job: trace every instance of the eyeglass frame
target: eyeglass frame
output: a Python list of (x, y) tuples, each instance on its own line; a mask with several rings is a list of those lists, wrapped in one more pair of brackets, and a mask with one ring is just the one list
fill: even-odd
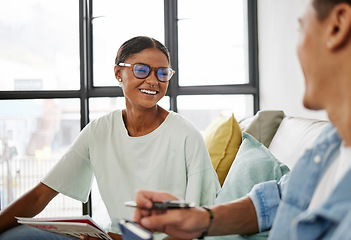
[[(158, 81), (163, 82), (169, 82), (173, 76), (175, 72), (171, 67), (151, 67), (150, 65), (143, 63), (135, 63), (133, 64), (121, 62), (117, 64), (117, 65), (121, 67), (128, 67), (132, 68), (133, 75), (137, 78), (140, 79), (145, 79), (149, 76), (153, 70)], [(137, 77), (134, 72), (134, 65), (136, 65), (137, 64), (144, 65), (148, 67), (150, 70), (147, 76), (144, 78)], [(164, 81), (163, 81), (158, 78), (157, 71), (162, 68), (166, 68), (170, 69), (171, 74), (168, 80)]]

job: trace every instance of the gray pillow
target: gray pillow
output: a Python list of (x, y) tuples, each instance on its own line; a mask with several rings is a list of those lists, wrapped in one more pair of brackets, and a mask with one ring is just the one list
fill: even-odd
[(265, 146), (268, 148), (281, 122), (285, 115), (283, 111), (275, 111), (266, 110), (257, 112), (255, 116), (248, 120), (248, 119), (244, 120), (240, 125), (243, 131), (249, 133)]

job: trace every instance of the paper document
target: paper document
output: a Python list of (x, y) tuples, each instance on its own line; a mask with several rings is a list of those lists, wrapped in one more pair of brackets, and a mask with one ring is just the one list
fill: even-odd
[(86, 235), (95, 237), (106, 240), (112, 240), (112, 239), (103, 228), (101, 228), (88, 214), (83, 216), (73, 217), (51, 218), (30, 218), (16, 217), (19, 223), (47, 231), (63, 235), (77, 237), (78, 239), (80, 235)]

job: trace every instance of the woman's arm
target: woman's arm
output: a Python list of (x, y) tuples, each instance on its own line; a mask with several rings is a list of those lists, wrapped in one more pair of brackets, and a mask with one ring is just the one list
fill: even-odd
[(0, 233), (4, 232), (5, 230), (9, 229), (18, 225), (17, 221), (15, 217), (33, 217), (42, 211), (47, 205), (47, 204), (59, 193), (42, 183), (40, 183), (29, 191), (12, 203), (6, 208), (0, 211)]
[(194, 131), (190, 131), (189, 135), (186, 140), (185, 145), (185, 151), (187, 171), (187, 180), (186, 193), (184, 198), (186, 201), (198, 203), (201, 206), (209, 206), (213, 205), (214, 200), (217, 196), (220, 190), (220, 186), (217, 175), (214, 169), (207, 149), (202, 136), (198, 131), (192, 130)]

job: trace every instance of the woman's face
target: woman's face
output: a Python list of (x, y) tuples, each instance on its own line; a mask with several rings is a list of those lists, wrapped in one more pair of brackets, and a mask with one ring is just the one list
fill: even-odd
[[(133, 68), (129, 67), (125, 67), (115, 66), (115, 74), (116, 78), (122, 80), (122, 87), (126, 100), (126, 104), (127, 108), (130, 106), (141, 108), (150, 108), (154, 107), (161, 98), (165, 96), (168, 86), (168, 82), (162, 82), (158, 80), (156, 76), (154, 71), (152, 70), (147, 78), (143, 79), (139, 79), (134, 76), (133, 72)], [(150, 66), (155, 68), (164, 67), (169, 67), (169, 63), (167, 58), (163, 52), (156, 48), (148, 48), (138, 53), (131, 55), (123, 62), (128, 64), (142, 63)]]

